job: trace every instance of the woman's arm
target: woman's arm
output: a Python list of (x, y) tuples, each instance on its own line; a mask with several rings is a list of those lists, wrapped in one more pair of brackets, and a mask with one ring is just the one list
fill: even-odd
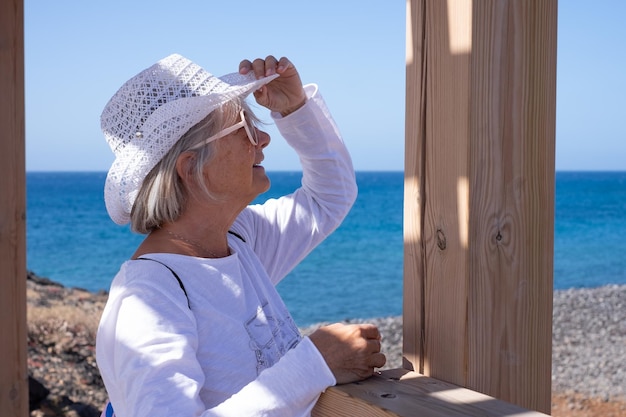
[(340, 135), (339, 131), (315, 85), (309, 85), (305, 88), (308, 98), (306, 104), (285, 118), (273, 113), (278, 128), (285, 139), (298, 153), (303, 169), (302, 187), (292, 194), (278, 199), (271, 199), (261, 205), (250, 206), (242, 212), (233, 226), (233, 230), (245, 237), (259, 257), (273, 282), (277, 283), (288, 273), (312, 250), (339, 226), (351, 208), (357, 196), (357, 186), (350, 156)]

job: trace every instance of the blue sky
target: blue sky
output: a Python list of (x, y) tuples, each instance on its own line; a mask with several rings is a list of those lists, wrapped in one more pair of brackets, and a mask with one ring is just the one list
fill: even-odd
[[(237, 2), (197, 0), (187, 1), (63, 1), (25, 0), (26, 110), (26, 164), (29, 171), (67, 170), (74, 171), (107, 171), (114, 158), (100, 131), (99, 118), (103, 106), (124, 81), (166, 55), (177, 52), (195, 61), (217, 76), (236, 71), (241, 58), (263, 57), (269, 54), (287, 56), (296, 64), (304, 81), (317, 83), (341, 129), (357, 170), (402, 170), (404, 158), (405, 30), (405, 0), (328, 1), (302, 2), (282, 0), (267, 2), (242, 0)], [(625, 2), (621, 0), (564, 0), (559, 2), (559, 31), (557, 80), (557, 170), (626, 170), (626, 51)], [(267, 170), (298, 170), (298, 159), (271, 126), (267, 129), (273, 138), (264, 163)]]

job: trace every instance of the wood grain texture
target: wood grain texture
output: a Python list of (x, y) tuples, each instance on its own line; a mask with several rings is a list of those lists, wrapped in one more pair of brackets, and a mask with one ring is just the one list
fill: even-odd
[(344, 385), (329, 388), (321, 397), (312, 413), (313, 417), (423, 417), (465, 417), (472, 416), (481, 417), (522, 416), (526, 417), (545, 416), (541, 413), (527, 410), (483, 394), (413, 372), (402, 369), (395, 369), (386, 371), (363, 382)]
[(407, 38), (407, 94), (405, 192), (405, 268), (404, 301), (405, 367), (530, 408), (547, 411), (550, 407), (552, 276), (554, 196), (554, 150), (556, 87), (556, 0), (473, 0), (408, 0)]
[[(551, 394), (552, 274), (554, 215), (554, 152), (556, 85), (556, 1), (492, 1), (480, 0), (473, 3), (474, 23), (471, 82), (470, 188), (471, 192), (470, 219), (470, 279), (468, 303), (468, 387), (531, 408), (549, 412)], [(490, 364), (489, 372), (485, 372), (485, 364)]]
[(425, 91), (423, 42), (424, 32), (423, 20), (424, 14), (424, 2), (407, 1), (407, 18), (406, 103), (405, 130), (406, 134), (405, 153), (404, 218), (404, 275), (403, 302), (403, 368), (423, 373), (423, 354), (422, 337), (424, 305), (423, 287), (424, 277), (424, 258), (422, 240), (423, 218), (423, 147), (425, 131), (424, 127), (425, 119), (422, 111)]
[(0, 105), (0, 199), (0, 332), (1, 336), (0, 351), (0, 415), (5, 416), (28, 416), (28, 395), (26, 357), (26, 279), (25, 254), (25, 184), (24, 139), (25, 130), (24, 117), (24, 50), (23, 27), (23, 0), (5, 0), (0, 3), (0, 90), (2, 94)]
[(467, 247), (461, 238), (461, 232), (467, 226), (459, 214), (467, 210), (460, 204), (468, 198), (457, 193), (459, 181), (468, 177), (469, 103), (469, 87), (470, 55), (466, 52), (451, 52), (452, 27), (458, 36), (471, 37), (471, 15), (464, 0), (444, 1), (427, 1), (425, 8), (426, 95), (425, 99), (424, 178), (424, 213), (423, 244), (425, 248), (425, 270), (424, 291), (425, 305), (424, 336), (424, 374), (460, 385), (465, 383), (466, 306), (467, 294)]

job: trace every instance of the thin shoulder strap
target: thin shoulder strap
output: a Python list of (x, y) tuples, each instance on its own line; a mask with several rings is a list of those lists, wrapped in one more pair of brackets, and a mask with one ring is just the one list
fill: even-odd
[(164, 266), (171, 272), (178, 282), (180, 287), (184, 293), (187, 299), (187, 303), (190, 310), (191, 309), (190, 304), (189, 298), (186, 290), (181, 279), (180, 278), (176, 273), (174, 270), (164, 263), (160, 261), (151, 258), (141, 257), (140, 257), (136, 259), (139, 260), (147, 260), (156, 262)]
[(228, 233), (238, 238), (245, 243), (246, 243), (246, 240), (239, 234), (231, 230), (229, 230)]

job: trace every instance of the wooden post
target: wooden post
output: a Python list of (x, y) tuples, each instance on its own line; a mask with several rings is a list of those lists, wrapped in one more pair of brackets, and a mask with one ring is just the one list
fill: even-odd
[(321, 397), (312, 415), (318, 417), (366, 415), (372, 417), (545, 415), (525, 409), (533, 409), (549, 413), (551, 402), (551, 351), (556, 75), (557, 0), (407, 0), (407, 89), (405, 181), (405, 275), (403, 325), (405, 370), (390, 370), (360, 383), (332, 387)]
[(404, 341), (405, 367), (530, 409), (550, 411), (551, 383), (551, 349), (554, 188), (554, 138), (555, 132), (557, 0), (409, 0), (410, 25), (407, 40), (407, 106), (406, 135)]
[(0, 197), (0, 370), (0, 414), (4, 416), (28, 416), (28, 396), (26, 354), (26, 277), (25, 254), (25, 188), (24, 137), (25, 133), (24, 104), (24, 67), (23, 0), (2, 0), (0, 4)]

